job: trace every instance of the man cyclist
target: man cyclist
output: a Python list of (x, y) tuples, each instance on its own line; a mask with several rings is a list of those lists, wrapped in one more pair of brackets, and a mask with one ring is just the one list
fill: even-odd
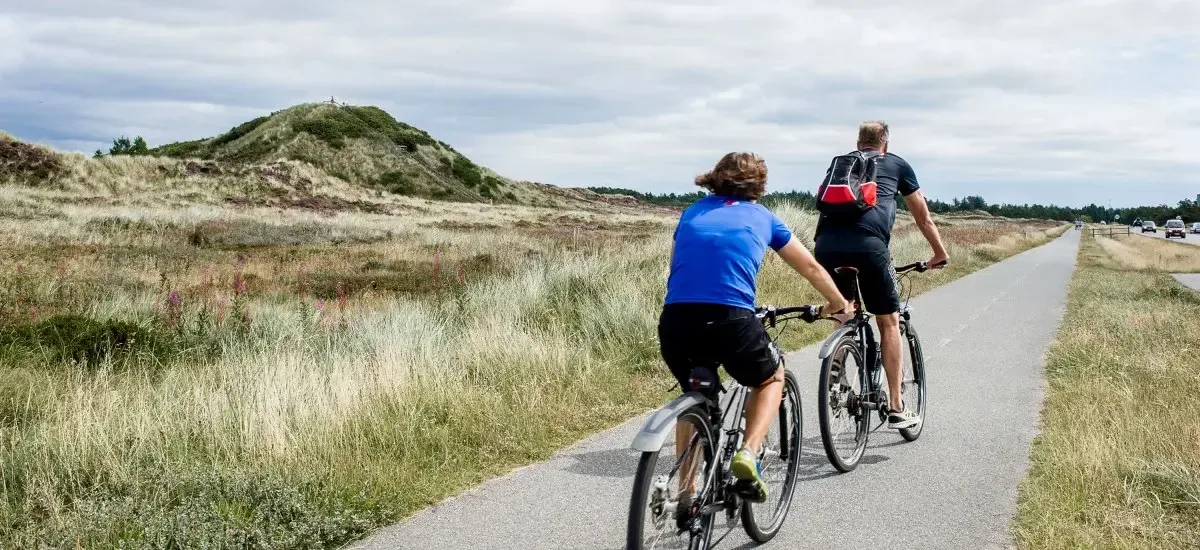
[[(686, 392), (689, 387), (688, 379), (693, 367), (708, 367), (714, 375), (719, 362), (734, 379), (751, 390), (746, 409), (746, 427), (744, 444), (731, 461), (732, 473), (753, 490), (746, 498), (760, 502), (765, 500), (768, 492), (757, 460), (762, 442), (780, 406), (784, 373), (772, 351), (768, 334), (756, 316), (756, 278), (768, 246), (829, 300), (822, 310), (826, 314), (842, 312), (848, 305), (830, 277), (782, 220), (756, 201), (765, 193), (767, 174), (766, 162), (752, 153), (728, 153), (716, 165), (714, 169), (696, 178), (696, 184), (713, 193), (695, 202), (682, 213), (674, 235), (664, 307), (657, 327), (662, 358)], [(680, 490), (680, 511), (686, 508), (695, 489), (688, 465), (683, 465)], [(691, 426), (679, 425), (676, 431), (677, 453), (687, 448), (692, 436)]]
[[(913, 168), (901, 157), (888, 152), (889, 130), (884, 121), (866, 121), (859, 126), (857, 151), (876, 156), (876, 206), (868, 209), (857, 219), (822, 214), (818, 220), (814, 253), (816, 260), (832, 274), (837, 267), (847, 266), (857, 268), (860, 289), (866, 310), (874, 315), (880, 332), (882, 358), (888, 382), (890, 402), (889, 406), (888, 427), (894, 429), (912, 428), (922, 422), (916, 413), (905, 408), (901, 393), (901, 342), (899, 328), (899, 298), (889, 246), (898, 201), (897, 194), (902, 196), (919, 229), (934, 251), (929, 266), (941, 269), (949, 258), (919, 186)], [(837, 283), (848, 299), (854, 299), (845, 280), (839, 277)]]

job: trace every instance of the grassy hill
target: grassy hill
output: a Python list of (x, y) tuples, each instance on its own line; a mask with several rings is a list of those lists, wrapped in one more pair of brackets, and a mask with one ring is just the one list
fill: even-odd
[(399, 121), (378, 107), (358, 107), (327, 104), (303, 104), (245, 122), (216, 137), (170, 144), (152, 149), (150, 154), (178, 158), (190, 158), (253, 164), (285, 160), (305, 162), (343, 180), (369, 188), (400, 194), (452, 200), (495, 200), (520, 201), (521, 186), (477, 165), (448, 145), (435, 139), (424, 131)]
[(332, 195), (348, 200), (385, 200), (393, 195), (465, 202), (491, 202), (538, 206), (582, 208), (647, 205), (631, 197), (600, 194), (584, 189), (558, 187), (532, 182), (511, 180), (481, 166), (423, 130), (399, 121), (377, 106), (354, 107), (325, 103), (297, 105), (248, 121), (214, 137), (167, 144), (152, 149), (144, 156), (119, 155), (93, 159), (77, 154), (62, 154), (0, 133), (0, 183), (73, 191), (106, 191), (111, 194), (140, 192), (194, 199), (239, 200), (285, 206), (309, 200), (311, 196)]

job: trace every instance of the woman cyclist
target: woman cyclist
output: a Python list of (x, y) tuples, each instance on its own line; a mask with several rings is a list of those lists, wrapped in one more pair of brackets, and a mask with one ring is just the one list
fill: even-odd
[[(763, 159), (752, 153), (728, 153), (710, 171), (696, 178), (696, 184), (712, 193), (694, 203), (683, 212), (675, 231), (665, 301), (658, 327), (661, 356), (686, 392), (692, 367), (707, 366), (715, 373), (717, 364), (722, 364), (731, 377), (751, 390), (746, 410), (746, 427), (744, 444), (731, 461), (732, 474), (752, 489), (745, 497), (756, 502), (766, 501), (767, 491), (757, 459), (760, 447), (781, 402), (784, 372), (771, 350), (769, 336), (756, 316), (756, 279), (768, 246), (823, 295), (828, 302), (822, 309), (824, 315), (843, 312), (848, 306), (832, 279), (780, 218), (756, 202), (766, 191), (767, 169)], [(680, 425), (676, 434), (677, 450), (686, 449), (692, 436), (690, 427)], [(695, 488), (681, 486), (681, 509), (685, 508)], [(695, 476), (680, 476), (690, 484)]]

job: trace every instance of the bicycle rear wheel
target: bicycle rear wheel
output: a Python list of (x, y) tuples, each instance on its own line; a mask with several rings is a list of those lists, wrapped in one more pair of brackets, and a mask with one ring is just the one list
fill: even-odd
[(831, 354), (822, 362), (819, 379), (818, 396), (818, 412), (822, 441), (828, 459), (837, 470), (844, 473), (854, 470), (865, 451), (871, 413), (863, 405), (863, 387), (869, 383), (859, 378), (864, 357), (853, 334), (847, 334), (837, 341)]
[(740, 512), (744, 530), (755, 542), (764, 543), (772, 539), (781, 528), (789, 511), (798, 475), (798, 465), (801, 452), (802, 436), (802, 417), (801, 398), (797, 379), (791, 371), (785, 371), (783, 396), (777, 417), (766, 437), (760, 456), (763, 477), (768, 485), (768, 502), (757, 504), (745, 501)]
[[(694, 407), (679, 415), (675, 430), (691, 428), (693, 435), (682, 451), (678, 450), (675, 439), (669, 440), (659, 451), (641, 453), (630, 504), (627, 531), (627, 548), (631, 550), (670, 548), (686, 548), (695, 550), (708, 549), (714, 523), (714, 514), (699, 515), (698, 511), (716, 499), (716, 476), (712, 475), (715, 457), (715, 440), (702, 407)], [(684, 488), (694, 489), (695, 496), (684, 514), (684, 522), (676, 521), (676, 510), (680, 505), (680, 494)]]
[(902, 396), (906, 406), (911, 408), (921, 419), (921, 423), (913, 427), (899, 430), (901, 437), (910, 442), (915, 441), (920, 435), (925, 424), (926, 416), (926, 381), (924, 360), (922, 347), (915, 328), (910, 322), (901, 322), (902, 337), (907, 342), (907, 354), (902, 349)]

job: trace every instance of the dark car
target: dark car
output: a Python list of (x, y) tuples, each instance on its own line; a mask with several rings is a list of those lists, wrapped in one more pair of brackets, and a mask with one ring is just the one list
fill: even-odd
[(1140, 227), (1143, 225), (1143, 221), (1139, 219), (1135, 219), (1132, 224), (1132, 226), (1136, 227)]
[(1143, 233), (1148, 232), (1152, 232), (1157, 233), (1156, 227), (1153, 221), (1145, 221), (1141, 227), (1141, 232)]
[(1168, 220), (1165, 225), (1165, 238), (1170, 238), (1174, 236), (1182, 238), (1186, 238), (1186, 232), (1184, 222), (1181, 220), (1175, 219), (1173, 220)]

